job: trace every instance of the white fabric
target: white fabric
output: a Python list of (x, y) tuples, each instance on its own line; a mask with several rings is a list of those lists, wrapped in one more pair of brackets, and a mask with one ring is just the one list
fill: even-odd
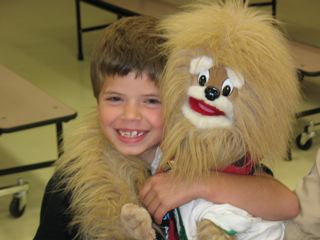
[[(210, 220), (223, 229), (227, 231), (236, 231), (236, 240), (283, 240), (285, 227), (283, 222), (277, 221), (267, 221), (257, 217), (253, 217), (245, 211), (229, 204), (217, 204), (201, 199), (196, 199), (184, 205), (179, 208), (187, 236), (189, 240), (196, 240), (196, 224), (200, 221), (204, 219)], [(151, 164), (151, 170), (152, 174), (155, 174), (160, 162), (162, 154), (159, 147), (156, 152), (155, 157)]]
[(160, 163), (161, 157), (162, 157), (162, 153), (159, 147), (156, 150), (155, 156), (151, 164), (151, 167), (150, 165), (152, 175), (154, 175), (155, 174)]
[(253, 217), (245, 211), (228, 204), (215, 204), (202, 199), (197, 199), (186, 204), (179, 208), (188, 239), (191, 240), (196, 240), (196, 223), (204, 219), (210, 220), (223, 229), (227, 231), (236, 231), (237, 233), (235, 236), (237, 240), (282, 240), (284, 237), (284, 226), (283, 222), (275, 221), (266, 221), (259, 218)]

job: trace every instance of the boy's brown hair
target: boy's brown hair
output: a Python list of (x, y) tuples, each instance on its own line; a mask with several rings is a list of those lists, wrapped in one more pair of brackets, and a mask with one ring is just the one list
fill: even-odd
[(138, 75), (142, 74), (143, 72), (148, 74), (148, 77), (158, 85), (158, 80), (163, 70), (166, 60), (164, 55), (160, 53), (160, 45), (165, 41), (160, 35), (157, 27), (158, 21), (156, 18), (148, 16), (136, 16), (132, 17), (126, 17), (119, 20), (107, 27), (101, 40), (94, 51), (91, 60), (91, 79), (94, 96), (98, 100), (99, 94), (106, 76), (113, 76), (115, 75), (124, 76), (133, 71)]

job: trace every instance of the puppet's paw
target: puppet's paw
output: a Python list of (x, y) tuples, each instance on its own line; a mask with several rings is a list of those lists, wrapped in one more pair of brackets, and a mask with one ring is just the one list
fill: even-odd
[(155, 232), (153, 228), (152, 227), (152, 220), (150, 215), (146, 209), (135, 204), (128, 203), (123, 206), (121, 210), (121, 221), (126, 232), (128, 236), (134, 239), (139, 240), (151, 240), (155, 239)]
[(234, 237), (227, 234), (220, 228), (210, 221), (208, 220), (202, 220), (197, 226), (197, 239), (200, 240), (232, 240), (236, 239)]

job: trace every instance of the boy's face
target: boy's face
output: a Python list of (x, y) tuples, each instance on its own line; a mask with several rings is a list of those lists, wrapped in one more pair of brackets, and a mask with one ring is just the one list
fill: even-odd
[(99, 96), (98, 107), (98, 112), (100, 124), (104, 136), (110, 140), (119, 152), (128, 155), (135, 155), (150, 163), (154, 156), (155, 151), (162, 138), (163, 124), (162, 112), (158, 87), (150, 80), (146, 74), (137, 77), (135, 72), (131, 72), (125, 76), (107, 76), (105, 80)]

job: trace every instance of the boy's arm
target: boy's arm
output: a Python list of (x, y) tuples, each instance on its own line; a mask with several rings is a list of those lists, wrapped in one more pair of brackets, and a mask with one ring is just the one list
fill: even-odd
[(194, 182), (180, 181), (169, 172), (155, 175), (149, 178), (140, 191), (140, 197), (145, 206), (152, 215), (157, 223), (161, 223), (162, 219), (166, 212), (182, 205), (192, 200), (200, 198), (219, 204), (223, 203), (227, 203), (245, 210), (254, 216), (260, 217), (267, 220), (283, 220), (295, 217), (299, 211), (299, 205), (298, 200), (294, 192), (289, 189), (284, 185), (272, 177), (265, 175), (246, 176), (220, 173), (213, 173), (208, 176), (203, 176)]

